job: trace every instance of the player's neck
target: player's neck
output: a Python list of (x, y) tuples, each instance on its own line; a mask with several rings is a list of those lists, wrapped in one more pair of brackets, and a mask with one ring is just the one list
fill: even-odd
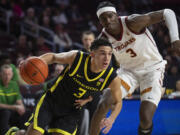
[(106, 30), (108, 33), (116, 39), (119, 39), (121, 35), (122, 31), (121, 33), (120, 25), (119, 27), (116, 28), (118, 29), (112, 30)]

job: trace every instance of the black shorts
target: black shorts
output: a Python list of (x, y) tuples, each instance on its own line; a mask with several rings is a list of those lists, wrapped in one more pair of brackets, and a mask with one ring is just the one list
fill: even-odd
[[(46, 128), (48, 128), (48, 132), (50, 133), (54, 133), (54, 132), (58, 133), (67, 134), (76, 134), (77, 127), (80, 116), (80, 112), (78, 111), (74, 111), (62, 108), (62, 109), (61, 113), (60, 110), (58, 113), (54, 111), (53, 104), (47, 100), (46, 95), (43, 95), (39, 101), (32, 116), (30, 118), (25, 124), (27, 126), (31, 123), (33, 122), (33, 128), (37, 130), (43, 134), (44, 133)], [(60, 105), (59, 108), (61, 108)]]

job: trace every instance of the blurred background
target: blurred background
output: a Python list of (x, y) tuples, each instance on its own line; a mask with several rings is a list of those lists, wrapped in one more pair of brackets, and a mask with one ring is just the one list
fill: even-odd
[[(92, 31), (97, 37), (102, 28), (98, 22), (98, 19), (96, 15), (96, 7), (101, 0), (0, 0), (0, 66), (4, 65), (4, 60), (8, 59), (11, 64), (15, 65), (17, 72), (18, 80), (17, 80), (26, 110), (31, 112), (36, 102), (36, 97), (46, 85), (44, 84), (36, 86), (29, 86), (23, 81), (19, 75), (18, 69), (18, 65), (20, 61), (33, 55), (37, 56), (49, 52), (57, 52), (68, 51), (74, 49), (78, 49), (82, 50), (84, 48), (82, 40), (82, 33), (85, 31)], [(161, 54), (168, 62), (166, 69), (164, 81), (165, 92), (154, 119), (154, 128), (153, 135), (180, 135), (180, 67), (180, 58), (175, 55), (171, 50), (171, 46), (168, 31), (163, 22), (149, 27), (149, 28), (157, 44), (157, 46)], [(175, 11), (178, 23), (180, 29), (180, 0), (111, 0), (111, 2), (115, 4), (119, 15), (121, 16), (125, 16), (136, 13), (140, 14), (162, 9), (166, 8), (170, 8)], [(138, 126), (139, 117), (139, 92), (138, 89), (135, 93), (124, 100), (123, 109), (109, 135), (134, 135)], [(49, 80), (62, 71), (61, 67), (54, 64), (50, 66), (48, 81)]]

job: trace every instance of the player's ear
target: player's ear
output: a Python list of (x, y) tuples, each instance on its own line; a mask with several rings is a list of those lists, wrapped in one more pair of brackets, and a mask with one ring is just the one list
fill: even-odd
[(94, 57), (95, 56), (94, 51), (91, 51), (90, 54), (91, 57)]

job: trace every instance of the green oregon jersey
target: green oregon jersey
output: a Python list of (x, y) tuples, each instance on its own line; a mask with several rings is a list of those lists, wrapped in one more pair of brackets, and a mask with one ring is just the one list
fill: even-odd
[(94, 73), (90, 71), (90, 64), (91, 58), (89, 54), (82, 52), (79, 51), (70, 69), (68, 65), (59, 76), (52, 82), (47, 84), (47, 88), (49, 89), (47, 93), (47, 97), (49, 97), (53, 103), (60, 105), (64, 107), (72, 107), (76, 99), (82, 99), (87, 98), (91, 95), (92, 96), (96, 94), (98, 92), (102, 92), (103, 89), (108, 87), (111, 82), (117, 75), (115, 70), (110, 66), (105, 70), (99, 73)]
[(1, 79), (0, 81), (0, 103), (7, 104), (11, 105), (16, 103), (17, 100), (21, 99), (21, 95), (19, 90), (19, 86), (18, 86), (17, 82), (11, 80), (8, 85), (8, 87), (4, 87)]

